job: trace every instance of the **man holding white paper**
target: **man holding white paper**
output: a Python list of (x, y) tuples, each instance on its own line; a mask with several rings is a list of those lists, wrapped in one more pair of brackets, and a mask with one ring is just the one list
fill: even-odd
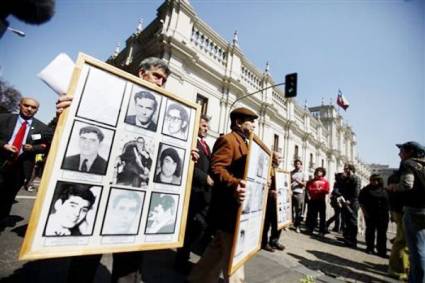
[[(126, 252), (122, 253), (117, 253), (113, 254), (113, 260), (111, 280), (112, 283), (138, 283), (142, 281), (141, 272), (141, 265), (143, 257), (143, 252)], [(93, 282), (95, 277), (96, 271), (102, 255), (88, 255), (75, 257), (71, 260), (70, 267), (68, 274), (68, 282), (72, 283)], [(140, 64), (138, 75), (141, 78), (160, 87), (164, 87), (170, 71), (166, 63), (161, 59), (153, 57), (150, 57), (143, 60)], [(72, 101), (72, 97), (66, 96), (60, 96), (56, 105), (58, 115), (62, 113), (64, 109), (70, 106)]]

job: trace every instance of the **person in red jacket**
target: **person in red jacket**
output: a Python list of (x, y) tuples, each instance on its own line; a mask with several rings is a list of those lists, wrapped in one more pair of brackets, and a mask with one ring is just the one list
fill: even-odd
[(317, 215), (318, 213), (320, 218), (319, 227), (319, 232), (321, 237), (323, 237), (325, 233), (326, 229), (326, 196), (329, 192), (329, 183), (325, 177), (326, 171), (323, 167), (319, 167), (315, 169), (314, 175), (314, 179), (308, 181), (306, 187), (309, 201), (308, 204), (307, 221), (306, 219), (307, 231), (312, 234), (317, 224)]

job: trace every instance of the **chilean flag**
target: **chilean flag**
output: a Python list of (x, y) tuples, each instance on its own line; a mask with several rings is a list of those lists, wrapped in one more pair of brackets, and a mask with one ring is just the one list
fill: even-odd
[(338, 90), (337, 103), (337, 105), (344, 109), (345, 112), (348, 107), (349, 107), (349, 103), (347, 99), (343, 96), (341, 90)]

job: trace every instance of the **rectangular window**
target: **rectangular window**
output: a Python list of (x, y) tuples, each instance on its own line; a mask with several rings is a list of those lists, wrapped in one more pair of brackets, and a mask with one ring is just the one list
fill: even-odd
[(279, 151), (279, 135), (275, 134), (274, 136), (273, 151)]
[(201, 107), (201, 113), (207, 115), (208, 102), (208, 98), (205, 97), (199, 94), (198, 93), (196, 99), (196, 103), (198, 103)]

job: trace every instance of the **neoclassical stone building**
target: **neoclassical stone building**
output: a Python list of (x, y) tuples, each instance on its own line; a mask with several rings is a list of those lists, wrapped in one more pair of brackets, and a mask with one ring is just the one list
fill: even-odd
[[(122, 51), (117, 50), (107, 62), (134, 74), (141, 60), (150, 56), (157, 56), (167, 61), (172, 72), (165, 87), (177, 95), (199, 103), (202, 107), (202, 111), (211, 117), (209, 142), (211, 145), (218, 135), (229, 131), (229, 114), (232, 109), (243, 106), (253, 109), (260, 115), (255, 132), (271, 149), (281, 151), (284, 157), (283, 169), (291, 170), (294, 159), (298, 158), (303, 161), (305, 170), (309, 177), (313, 175), (314, 168), (321, 166), (327, 169), (329, 178), (332, 183), (334, 173), (342, 170), (344, 162), (353, 162), (365, 185), (371, 170), (357, 158), (356, 146), (357, 142), (355, 134), (349, 125), (345, 123), (332, 104), (309, 108), (301, 106), (294, 100), (285, 98), (283, 89), (272, 87), (276, 83), (268, 72), (268, 63), (263, 72), (252, 64), (239, 47), (236, 32), (231, 42), (227, 41), (197, 16), (195, 10), (187, 0), (166, 0), (157, 10), (157, 17), (145, 28), (140, 24), (132, 35), (128, 38)], [(254, 92), (259, 92), (243, 99), (240, 97)]]

